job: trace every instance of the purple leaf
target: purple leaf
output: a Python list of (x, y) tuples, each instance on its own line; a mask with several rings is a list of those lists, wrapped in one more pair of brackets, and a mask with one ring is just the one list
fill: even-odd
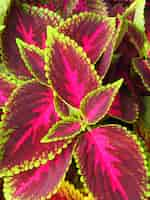
[(76, 150), (76, 155), (81, 172), (86, 183), (88, 187), (95, 197), (96, 199), (127, 200), (137, 200), (141, 199), (144, 195), (144, 190), (146, 189), (147, 179), (145, 162), (143, 153), (143, 148), (139, 144), (136, 137), (129, 134), (126, 129), (118, 125), (106, 125), (92, 130), (84, 134), (81, 138)]
[[(49, 160), (57, 154), (57, 150), (59, 149), (59, 152), (64, 146), (64, 141), (60, 141), (51, 143), (51, 145), (47, 144), (41, 144), (40, 141), (43, 137), (48, 131), (59, 119), (57, 113), (55, 112), (53, 100), (53, 93), (50, 87), (47, 87), (35, 81), (28, 81), (27, 83), (21, 86), (12, 94), (7, 105), (4, 110), (6, 112), (2, 116), (2, 122), (0, 122), (0, 176), (7, 176), (15, 174), (30, 169), (34, 167), (38, 167), (41, 163)], [(72, 141), (65, 141), (65, 144), (67, 144)]]
[(92, 13), (80, 13), (82, 14), (72, 16), (72, 18), (68, 18), (59, 28), (59, 31), (63, 33), (76, 41), (79, 45), (83, 47), (84, 50), (87, 54), (90, 59), (91, 59), (92, 63), (95, 63), (99, 58), (102, 54), (111, 40), (115, 30), (115, 18), (109, 18), (103, 19), (100, 15)]
[(80, 133), (81, 126), (78, 120), (75, 119), (70, 117), (67, 117), (67, 118), (61, 121), (59, 121), (50, 128), (48, 132), (41, 141), (43, 143), (55, 142), (56, 141), (72, 139), (73, 138)]
[(105, 87), (101, 87), (91, 92), (82, 100), (81, 105), (81, 110), (89, 124), (94, 124), (103, 118), (108, 112), (114, 100), (115, 96), (116, 96), (121, 85), (123, 81), (120, 79), (121, 80), (117, 81), (110, 85), (108, 85)]
[(49, 11), (45, 12), (46, 10), (33, 7), (33, 8), (26, 4), (24, 6), (20, 5), (16, 5), (16, 3), (14, 3), (11, 8), (6, 20), (6, 27), (3, 32), (2, 37), (2, 42), (4, 57), (5, 61), (7, 61), (7, 65), (9, 69), (13, 71), (16, 75), (24, 75), (30, 77), (31, 77), (31, 75), (25, 67), (23, 62), (20, 57), (18, 49), (16, 45), (16, 38), (19, 38), (26, 42), (30, 44), (38, 45), (41, 49), (45, 47), (46, 26), (48, 25), (55, 26), (61, 21), (57, 14)]
[(115, 98), (115, 99), (108, 113), (108, 115), (113, 116), (111, 117), (117, 118), (121, 120), (129, 123), (133, 123), (137, 120), (139, 113), (139, 107), (137, 102), (136, 97), (130, 94), (129, 90), (126, 90), (128, 89), (122, 87), (119, 92)]
[(60, 33), (55, 29), (51, 27), (48, 27), (47, 34), (47, 47), (45, 51), (45, 57), (46, 67), (45, 65), (46, 75), (50, 84), (52, 84), (57, 93), (68, 103), (75, 107), (79, 108), (82, 99), (87, 93), (96, 88), (100, 85), (100, 81), (98, 76), (95, 70), (93, 65), (91, 65), (90, 61), (81, 47), (77, 45), (77, 43), (72, 40), (68, 37)]
[(145, 60), (141, 58), (133, 58), (132, 62), (133, 66), (133, 67), (135, 71), (140, 77), (142, 81), (143, 84), (148, 91), (150, 91), (150, 60), (148, 59)]
[(17, 38), (16, 41), (17, 45), (19, 50), (20, 56), (24, 62), (25, 66), (30, 72), (33, 76), (39, 80), (44, 82), (47, 83), (47, 80), (45, 76), (44, 65), (44, 52), (39, 48), (33, 45), (30, 45)]
[(49, 199), (56, 190), (65, 177), (65, 174), (71, 162), (73, 148), (74, 144), (70, 144), (67, 149), (63, 150), (63, 152), (59, 155), (57, 155), (55, 159), (47, 162), (46, 164), (42, 165), (38, 168), (34, 168), (31, 170), (26, 171), (12, 177), (8, 177), (4, 178), (4, 195), (7, 200), (8, 195), (11, 199), (27, 200), (28, 199), (36, 200), (39, 199), (47, 199), (46, 196)]

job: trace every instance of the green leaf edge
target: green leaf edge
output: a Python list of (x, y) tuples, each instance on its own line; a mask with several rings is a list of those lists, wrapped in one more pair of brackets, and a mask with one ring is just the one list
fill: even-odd
[(50, 10), (47, 8), (38, 7), (34, 5), (33, 6), (27, 3), (22, 3), (21, 6), (24, 11), (28, 14), (32, 16), (37, 16), (43, 19), (48, 19), (46, 18), (54, 19), (54, 20), (56, 23), (55, 27), (56, 26), (57, 26), (64, 21), (62, 17), (57, 13), (52, 11), (53, 10)]
[[(80, 106), (81, 112), (82, 110), (82, 115), (84, 116), (85, 122), (86, 120), (89, 125), (93, 125), (100, 121), (108, 112), (111, 107), (112, 104), (123, 82), (123, 79), (120, 79), (111, 84), (108, 84), (105, 86), (100, 87), (90, 92), (85, 96), (81, 102)], [(103, 115), (93, 122), (89, 122), (84, 113), (84, 108), (88, 100), (88, 98), (89, 98), (97, 94), (97, 92), (102, 92), (108, 89), (111, 89), (109, 88), (114, 88), (114, 90), (113, 94), (109, 103), (109, 105), (107, 109)]]

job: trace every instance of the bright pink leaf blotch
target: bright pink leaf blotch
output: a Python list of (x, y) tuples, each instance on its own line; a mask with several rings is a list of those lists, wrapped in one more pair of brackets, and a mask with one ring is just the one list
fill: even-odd
[(143, 194), (143, 190), (146, 186), (146, 171), (144, 165), (144, 161), (141, 153), (139, 147), (131, 137), (127, 135), (127, 131), (119, 126), (115, 125), (109, 125), (97, 128), (96, 128), (84, 134), (81, 138), (76, 150), (78, 160), (81, 167), (81, 171), (84, 176), (89, 188), (97, 199), (126, 200), (139, 200)]

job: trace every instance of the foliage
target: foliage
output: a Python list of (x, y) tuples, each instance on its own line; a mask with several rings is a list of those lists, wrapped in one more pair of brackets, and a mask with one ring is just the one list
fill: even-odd
[[(95, 1), (76, 1), (67, 1), (54, 1), (50, 4), (41, 2), (35, 5), (33, 1), (14, 1), (5, 20), (6, 28), (2, 31), (2, 35), (3, 65), (7, 67), (1, 67), (0, 82), (0, 104), (2, 111), (0, 126), (0, 177), (4, 180), (3, 193), (6, 200), (26, 200), (55, 199), (65, 190), (66, 184), (61, 191), (62, 185), (73, 159), (75, 159), (77, 170), (84, 188), (89, 194), (88, 199), (139, 200), (149, 197), (149, 159), (147, 155), (145, 145), (133, 129), (142, 113), (141, 102), (141, 94), (146, 94), (150, 92), (149, 46), (149, 42), (142, 26), (137, 27), (135, 20), (143, 20), (144, 5), (140, 17), (138, 13), (139, 5), (134, 3), (120, 15), (113, 17), (108, 16), (105, 2)], [(133, 51), (129, 54), (126, 50), (130, 45)], [(84, 197), (77, 192), (79, 199)], [(144, 1), (138, 1), (143, 5)]]

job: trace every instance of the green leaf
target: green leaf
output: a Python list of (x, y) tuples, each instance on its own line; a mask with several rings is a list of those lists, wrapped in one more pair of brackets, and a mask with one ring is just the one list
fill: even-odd
[(145, 25), (144, 27), (145, 23), (144, 16), (145, 0), (136, 0), (136, 7), (135, 11), (134, 20), (133, 22), (136, 27), (142, 32), (144, 33), (145, 31)]

